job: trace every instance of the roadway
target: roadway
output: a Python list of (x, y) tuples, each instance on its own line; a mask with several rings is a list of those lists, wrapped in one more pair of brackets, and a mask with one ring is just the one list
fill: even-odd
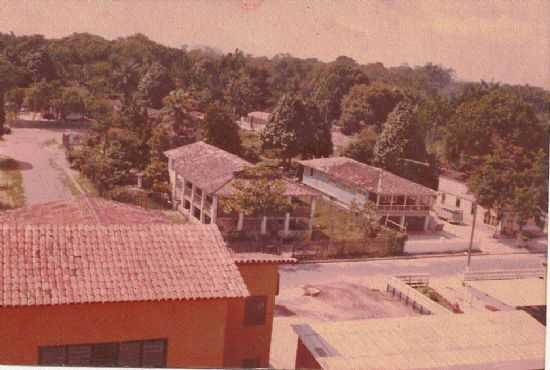
[[(466, 265), (466, 256), (450, 256), (446, 257), (426, 257), (414, 259), (392, 259), (321, 263), (289, 265), (280, 267), (281, 289), (293, 288), (308, 284), (322, 284), (351, 279), (363, 279), (369, 276), (377, 276), (410, 273), (427, 273), (434, 277), (449, 276), (463, 273)], [(471, 270), (517, 269), (526, 268), (536, 268), (541, 267), (546, 258), (544, 254), (512, 254), (508, 255), (472, 255)]]

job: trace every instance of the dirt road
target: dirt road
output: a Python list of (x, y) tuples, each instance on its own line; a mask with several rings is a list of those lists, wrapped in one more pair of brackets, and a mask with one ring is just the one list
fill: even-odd
[(0, 143), (0, 154), (11, 157), (19, 162), (23, 180), (23, 184), (26, 201), (26, 205), (32, 205), (51, 201), (71, 199), (75, 193), (75, 189), (64, 170), (68, 165), (63, 150), (60, 146), (61, 142), (62, 130), (13, 128), (11, 135), (5, 135)]

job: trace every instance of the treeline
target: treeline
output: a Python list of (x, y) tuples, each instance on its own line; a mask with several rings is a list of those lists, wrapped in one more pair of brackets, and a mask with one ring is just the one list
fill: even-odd
[[(235, 120), (252, 111), (272, 111), (272, 118), (260, 140), (261, 148), (288, 166), (293, 157), (327, 156), (334, 152), (330, 132), (336, 129), (355, 138), (342, 152), (360, 161), (377, 165), (434, 188), (440, 168), (445, 167), (465, 172), (468, 178), (479, 178), (475, 172), (485, 167), (501, 148), (515, 148), (504, 152), (522, 153), (513, 163), (535, 163), (548, 154), (548, 129), (550, 113), (550, 93), (542, 88), (456, 81), (452, 69), (437, 65), (385, 67), (382, 63), (361, 64), (344, 55), (329, 63), (313, 59), (300, 59), (288, 54), (279, 54), (271, 58), (250, 56), (239, 50), (225, 54), (212, 49), (171, 48), (155, 43), (142, 34), (111, 40), (88, 34), (76, 34), (60, 39), (46, 39), (41, 36), (16, 36), (12, 34), (0, 34), (0, 97), (5, 98), (7, 110), (19, 111), (23, 106), (62, 119), (69, 113), (83, 113), (97, 120), (96, 134), (76, 161), (80, 169), (107, 190), (121, 183), (129, 170), (145, 171), (153, 187), (165, 188), (166, 179), (162, 151), (174, 146), (202, 139), (244, 156), (254, 155), (241, 142)], [(0, 104), (0, 124), (4, 121), (4, 104)], [(206, 113), (203, 121), (196, 112)], [(540, 171), (547, 171), (547, 164)]]

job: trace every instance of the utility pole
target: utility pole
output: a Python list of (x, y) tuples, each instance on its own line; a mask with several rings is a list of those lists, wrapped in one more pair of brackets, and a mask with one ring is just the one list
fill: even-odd
[(468, 250), (468, 255), (466, 268), (466, 272), (469, 272), (470, 268), (471, 261), (471, 257), (473, 242), (475, 228), (476, 224), (477, 208), (477, 202), (474, 201), (472, 204), (473, 210), (473, 219), (471, 232)]

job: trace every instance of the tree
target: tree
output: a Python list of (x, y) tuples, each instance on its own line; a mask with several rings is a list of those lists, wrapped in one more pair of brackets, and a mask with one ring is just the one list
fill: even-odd
[(368, 84), (369, 81), (366, 75), (362, 72), (357, 64), (351, 58), (339, 57), (337, 60), (327, 66), (315, 79), (312, 84), (311, 93), (313, 101), (319, 108), (323, 119), (331, 123), (339, 118), (341, 113), (341, 105), (342, 99), (354, 85), (361, 84)]
[(285, 184), (280, 176), (271, 167), (259, 166), (245, 168), (236, 178), (232, 183), (232, 194), (221, 199), (221, 204), (225, 212), (229, 213), (232, 212), (242, 213), (247, 216), (265, 217), (269, 215), (279, 214), (288, 212), (292, 209), (292, 205), (287, 195), (285, 195)]
[(4, 133), (5, 116), (4, 103), (4, 96), (7, 90), (13, 88), (19, 84), (23, 79), (23, 72), (18, 68), (8, 61), (1, 56), (0, 57), (0, 138)]
[(269, 97), (268, 74), (265, 70), (248, 66), (243, 68), (237, 73), (230, 78), (224, 89), (224, 97), (229, 106), (233, 107), (233, 114), (237, 117), (245, 116), (249, 112), (256, 110), (264, 109), (267, 101)]
[(85, 114), (85, 107), (84, 98), (80, 90), (76, 88), (63, 88), (60, 101), (60, 115), (61, 119), (65, 119), (68, 114)]
[(168, 131), (162, 126), (158, 126), (153, 130), (153, 134), (148, 143), (150, 150), (150, 160), (144, 172), (145, 183), (154, 191), (166, 193), (170, 193), (168, 169), (168, 162), (164, 152), (170, 149), (170, 139), (168, 135)]
[(331, 154), (333, 149), (330, 128), (330, 124), (320, 118), (319, 112), (316, 106), (310, 103), (304, 103), (303, 100), (294, 95), (287, 94), (282, 97), (273, 112), (268, 123), (261, 135), (262, 145), (262, 149), (274, 149), (278, 152), (278, 156), (286, 166), (288, 168), (293, 157), (300, 155), (304, 157), (321, 156), (326, 156)]
[(241, 141), (239, 134), (239, 128), (235, 121), (234, 117), (224, 108), (218, 104), (211, 104), (205, 114), (203, 125), (203, 135), (204, 141), (219, 148), (234, 154), (240, 154), (242, 150)]
[(9, 90), (5, 95), (6, 104), (7, 103), (11, 106), (13, 111), (17, 113), (21, 110), (25, 98), (26, 92), (27, 91), (23, 88), (18, 88), (20, 87)]
[(374, 147), (377, 141), (378, 135), (374, 129), (370, 127), (366, 127), (361, 131), (356, 139), (349, 143), (342, 153), (345, 156), (366, 164), (371, 164), (373, 160), (374, 154)]
[(159, 63), (153, 63), (139, 83), (138, 90), (141, 97), (144, 100), (152, 107), (156, 109), (161, 109), (163, 98), (175, 87), (167, 69)]
[(50, 81), (57, 79), (57, 72), (55, 66), (48, 53), (46, 49), (41, 49), (29, 53), (25, 56), (25, 60), (26, 68), (30, 73), (33, 81), (36, 82), (43, 80)]
[(519, 97), (497, 86), (487, 88), (481, 91), (470, 92), (457, 107), (447, 126), (444, 140), (445, 148), (445, 155), (448, 161), (458, 167), (467, 171), (476, 167), (480, 158), (493, 152), (494, 148), (494, 138), (499, 138), (509, 145), (517, 146), (534, 150), (547, 147), (548, 133), (547, 128), (540, 124), (532, 108)]
[(389, 115), (382, 132), (378, 138), (374, 148), (374, 163), (378, 166), (393, 172), (398, 172), (401, 165), (401, 160), (406, 158), (420, 161), (424, 161), (428, 158), (423, 139), (418, 133), (418, 128), (413, 103), (407, 99), (398, 104), (395, 108)]
[(342, 113), (339, 120), (339, 124), (342, 128), (343, 133), (349, 135), (359, 132), (363, 127), (372, 126), (380, 130), (382, 125), (386, 120), (388, 115), (403, 98), (403, 94), (399, 91), (387, 85), (379, 83), (370, 85), (362, 84), (353, 86), (348, 94), (342, 100)]
[(377, 236), (382, 229), (379, 221), (380, 217), (377, 213), (377, 209), (376, 204), (370, 201), (367, 201), (360, 205), (355, 202), (351, 203), (350, 211), (354, 217), (354, 223), (358, 228), (364, 232), (365, 238), (373, 238)]

